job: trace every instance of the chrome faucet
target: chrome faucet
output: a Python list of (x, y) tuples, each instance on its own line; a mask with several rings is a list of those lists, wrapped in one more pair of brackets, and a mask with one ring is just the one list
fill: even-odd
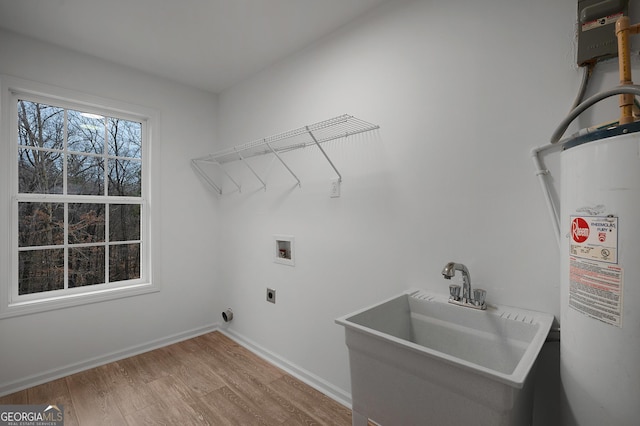
[(449, 280), (455, 276), (455, 271), (458, 270), (462, 272), (463, 278), (463, 293), (462, 297), (467, 300), (471, 298), (471, 290), (470, 275), (467, 267), (463, 264), (452, 262), (448, 262), (445, 266), (442, 271), (444, 278)]
[(486, 291), (482, 289), (476, 289), (472, 295), (470, 274), (468, 269), (464, 264), (453, 262), (448, 262), (442, 270), (443, 277), (450, 280), (455, 274), (456, 269), (462, 273), (463, 285), (462, 299), (459, 294), (460, 286), (456, 285), (451, 285), (449, 302), (478, 309), (486, 309), (486, 305), (485, 301)]

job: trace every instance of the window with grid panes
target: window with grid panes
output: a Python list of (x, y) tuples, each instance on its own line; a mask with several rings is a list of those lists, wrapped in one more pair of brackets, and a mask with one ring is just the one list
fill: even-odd
[(148, 204), (148, 175), (147, 170), (148, 124), (145, 118), (91, 106), (15, 92), (12, 100), (15, 159), (12, 204), (14, 249), (12, 286), (9, 296), (9, 304), (16, 304), (118, 290), (149, 283)]

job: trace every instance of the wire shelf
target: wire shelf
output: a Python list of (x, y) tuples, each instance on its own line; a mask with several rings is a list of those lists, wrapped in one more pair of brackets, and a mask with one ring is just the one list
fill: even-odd
[(222, 194), (221, 185), (216, 183), (202, 168), (201, 164), (213, 164), (218, 166), (236, 186), (241, 191), (240, 186), (224, 168), (223, 164), (235, 161), (243, 161), (266, 190), (266, 184), (245, 159), (268, 154), (274, 155), (287, 169), (300, 184), (299, 180), (279, 154), (311, 146), (317, 146), (336, 173), (340, 182), (343, 178), (322, 147), (322, 143), (373, 130), (379, 129), (379, 126), (346, 114), (340, 116), (267, 137), (213, 153), (192, 160), (192, 164), (201, 177), (219, 193)]

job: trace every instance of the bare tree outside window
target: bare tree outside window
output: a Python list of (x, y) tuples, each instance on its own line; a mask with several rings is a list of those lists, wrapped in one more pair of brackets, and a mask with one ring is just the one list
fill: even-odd
[(19, 193), (40, 193), (45, 194), (62, 193), (63, 165), (62, 151), (64, 139), (64, 109), (41, 104), (21, 101), (18, 104), (18, 139)]
[(18, 295), (131, 280), (141, 278), (142, 123), (44, 104), (27, 100), (18, 100), (18, 227)]

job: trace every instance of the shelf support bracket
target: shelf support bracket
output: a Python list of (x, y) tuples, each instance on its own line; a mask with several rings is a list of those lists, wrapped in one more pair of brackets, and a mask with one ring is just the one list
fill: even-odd
[(264, 142), (265, 144), (275, 156), (284, 166), (289, 172), (296, 180), (298, 184), (298, 187), (301, 187), (301, 183), (297, 176), (293, 172), (289, 167), (279, 155), (271, 146), (265, 139)]
[(218, 165), (218, 166), (224, 173), (233, 183), (237, 188), (240, 193), (241, 191), (241, 185), (236, 182), (233, 178), (219, 162), (215, 161), (214, 164)]
[(245, 159), (235, 147), (234, 150), (237, 154), (240, 159), (249, 169), (253, 174), (261, 183), (264, 190), (266, 191), (266, 184), (264, 181), (258, 174)]
[(197, 172), (200, 177), (204, 179), (206, 183), (210, 185), (219, 195), (222, 195), (222, 189), (203, 171), (198, 163), (199, 160), (194, 159), (193, 161), (192, 159), (192, 164), (194, 168)]
[(342, 176), (335, 166), (318, 141), (311, 131), (308, 126), (305, 126), (306, 130), (309, 134), (312, 139), (321, 152), (329, 163), (330, 165), (338, 176), (338, 180), (341, 184), (342, 180)]

